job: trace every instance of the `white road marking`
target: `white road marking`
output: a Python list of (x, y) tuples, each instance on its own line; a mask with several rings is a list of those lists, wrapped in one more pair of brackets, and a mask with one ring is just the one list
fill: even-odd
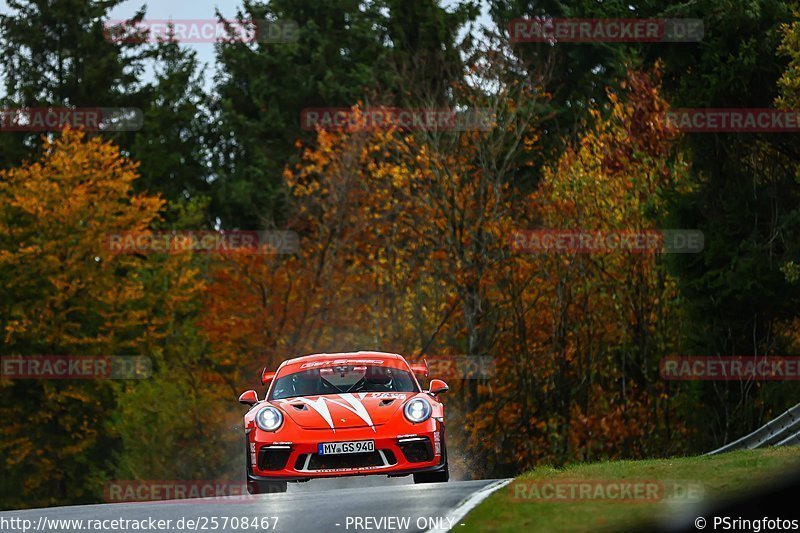
[[(457, 531), (460, 522), (469, 512), (486, 499), (494, 492), (501, 489), (513, 481), (513, 479), (505, 479), (491, 483), (480, 490), (472, 494), (447, 515), (450, 524), (454, 524), (452, 530)], [(446, 533), (449, 529), (439, 528), (435, 528), (427, 531), (426, 533)]]

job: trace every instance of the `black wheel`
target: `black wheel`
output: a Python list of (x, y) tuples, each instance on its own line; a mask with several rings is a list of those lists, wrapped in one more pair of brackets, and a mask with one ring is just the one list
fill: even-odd
[(259, 494), (282, 493), (287, 491), (288, 486), (287, 482), (275, 481), (268, 482), (264, 481), (248, 481), (247, 486), (249, 494)]
[(414, 484), (428, 483), (434, 483), (447, 482), (449, 479), (449, 467), (446, 461), (443, 470), (432, 472), (413, 473)]

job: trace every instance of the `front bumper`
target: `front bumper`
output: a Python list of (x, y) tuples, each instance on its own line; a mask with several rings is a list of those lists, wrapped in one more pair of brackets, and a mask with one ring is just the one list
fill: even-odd
[[(246, 430), (247, 450), (247, 481), (303, 481), (316, 478), (373, 475), (401, 476), (421, 472), (432, 472), (444, 469), (446, 461), (443, 425), (432, 418), (423, 423), (407, 427), (408, 432), (398, 434), (397, 430), (377, 425), (374, 432), (369, 428), (337, 429), (334, 434), (329, 430), (309, 430), (294, 428), (284, 434), (267, 432), (255, 428)], [(375, 440), (375, 451), (370, 453), (323, 456), (318, 455), (318, 444), (323, 443), (357, 440)]]

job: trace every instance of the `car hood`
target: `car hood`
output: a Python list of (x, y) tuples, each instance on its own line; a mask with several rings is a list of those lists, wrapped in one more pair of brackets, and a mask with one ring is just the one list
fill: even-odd
[(330, 430), (350, 428), (379, 426), (387, 422), (401, 407), (406, 400), (418, 393), (380, 392), (361, 392), (289, 398), (271, 401), (274, 405), (279, 406), (294, 423), (305, 429), (326, 429)]

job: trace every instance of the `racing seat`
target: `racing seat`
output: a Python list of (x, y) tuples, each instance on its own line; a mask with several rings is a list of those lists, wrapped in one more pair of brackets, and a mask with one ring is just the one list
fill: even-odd
[(374, 366), (368, 366), (364, 378), (368, 389), (375, 392), (388, 392), (393, 390), (393, 378), (391, 373), (391, 369)]
[(294, 394), (300, 396), (310, 396), (317, 395), (322, 393), (321, 379), (317, 371), (313, 370), (295, 374), (292, 380), (292, 385), (294, 390)]

